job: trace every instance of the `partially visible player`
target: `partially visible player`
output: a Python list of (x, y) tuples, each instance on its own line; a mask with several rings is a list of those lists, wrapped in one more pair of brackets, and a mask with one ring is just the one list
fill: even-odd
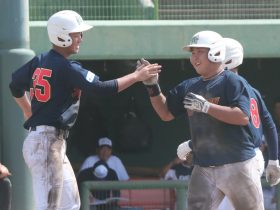
[[(278, 156), (278, 142), (279, 144), (276, 126), (271, 115), (268, 110), (265, 104), (259, 91), (252, 87), (250, 87), (254, 90), (255, 97), (251, 96), (256, 100), (258, 107), (258, 111), (260, 118), (263, 125), (263, 134), (267, 143), (269, 151), (269, 158), (268, 165), (266, 171), (266, 178), (268, 182), (271, 186), (278, 184), (280, 181), (280, 170)], [(228, 55), (226, 56), (225, 65), (226, 68), (238, 74), (238, 66), (242, 64), (243, 60), (243, 48), (241, 44), (236, 40), (229, 38), (224, 38), (227, 48)], [(259, 149), (263, 142), (260, 141), (255, 143), (255, 145), (258, 151), (258, 154), (263, 155)], [(254, 109), (256, 107), (251, 107)], [(259, 119), (254, 119), (257, 120)], [(264, 157), (259, 157), (262, 158)]]
[(155, 110), (162, 120), (169, 121), (177, 117), (187, 114), (189, 119), (191, 133), (194, 167), (190, 181), (188, 191), (188, 210), (216, 210), (221, 201), (225, 195), (229, 197), (236, 209), (249, 210), (264, 210), (263, 197), (261, 183), (255, 167), (257, 160), (256, 161), (253, 139), (258, 138), (262, 138), (256, 130), (258, 129), (250, 117), (250, 99), (248, 96), (251, 90), (241, 77), (229, 71), (224, 71), (225, 48), (225, 44), (222, 38), (218, 33), (211, 31), (201, 31), (193, 36), (190, 44), (183, 48), (192, 53), (190, 60), (196, 72), (201, 76), (185, 80), (174, 88), (170, 90), (167, 97), (162, 94), (158, 83), (149, 84), (148, 87), (151, 102)]
[[(257, 101), (252, 105), (256, 105), (258, 107), (252, 107), (253, 111), (257, 108), (258, 112), (258, 115), (263, 124), (264, 132), (265, 137), (266, 137), (269, 149), (269, 163), (266, 172), (266, 176), (268, 183), (272, 186), (278, 184), (280, 180), (280, 171), (278, 157), (277, 158), (278, 150), (278, 139), (276, 127), (270, 114), (267, 109), (265, 104), (260, 94), (256, 89), (252, 88), (254, 92), (250, 99)], [(226, 68), (234, 72), (234, 73), (238, 73), (237, 67), (242, 64), (243, 60), (243, 48), (241, 44), (237, 41), (233, 39), (229, 38), (224, 38), (226, 46), (226, 57), (224, 62)], [(192, 151), (191, 146), (191, 141), (189, 140), (179, 145), (177, 151), (179, 158), (184, 160)], [(259, 165), (258, 164), (258, 168), (260, 179), (262, 175), (264, 170), (264, 159), (262, 153), (259, 148), (262, 143), (261, 139), (254, 143), (256, 147), (255, 149)], [(227, 199), (224, 199), (222, 203), (218, 209), (234, 209)], [(254, 119), (257, 121), (258, 119)]]
[[(143, 68), (120, 78), (107, 81), (100, 81), (98, 76), (91, 72), (85, 69), (77, 62), (69, 60), (69, 56), (78, 53), (84, 32), (92, 28), (92, 26), (85, 23), (80, 15), (74, 11), (68, 10), (63, 10), (52, 15), (47, 22), (47, 28), (49, 39), (52, 44), (52, 49), (45, 53), (36, 56), (13, 73), (10, 85), (11, 92), (16, 102), (22, 110), (25, 119), (24, 128), (30, 131), (24, 142), (23, 149), (23, 153), (25, 161), (31, 171), (36, 210), (76, 210), (80, 209), (80, 199), (76, 179), (72, 168), (66, 155), (66, 151), (65, 139), (67, 138), (69, 130), (75, 123), (78, 113), (81, 91), (85, 94), (114, 95), (139, 81), (143, 81), (160, 72), (160, 66), (156, 64), (146, 66)], [(25, 92), (30, 92), (31, 103)]]
[(3, 210), (11, 210), (12, 192), (12, 186), (11, 182), (9, 178), (10, 175), (11, 177), (11, 173), (10, 173), (8, 168), (0, 162), (0, 209)]

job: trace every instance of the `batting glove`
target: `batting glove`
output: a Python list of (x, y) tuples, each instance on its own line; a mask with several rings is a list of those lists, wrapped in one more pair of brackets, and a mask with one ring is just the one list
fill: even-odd
[[(157, 73), (155, 76), (151, 77), (151, 78), (144, 81), (143, 82), (144, 85), (148, 85), (149, 86), (158, 84), (158, 80), (159, 76)], [(137, 63), (136, 69), (137, 67), (137, 70), (140, 66), (144, 64), (144, 66), (151, 64), (148, 62), (150, 61), (148, 61), (143, 58), (142, 58), (138, 60)]]
[(210, 107), (210, 103), (204, 98), (200, 95), (195, 94), (191, 92), (189, 92), (185, 97), (183, 103), (184, 103), (184, 107), (187, 109), (199, 112), (208, 113), (208, 111)]
[(178, 155), (179, 159), (184, 160), (186, 160), (188, 155), (192, 152), (192, 150), (189, 145), (189, 144), (191, 140), (187, 140), (189, 141), (186, 141), (180, 144), (177, 149), (177, 157)]
[(268, 165), (266, 169), (266, 179), (267, 181), (270, 185), (271, 186), (277, 185), (280, 181), (280, 173), (279, 160), (269, 160)]

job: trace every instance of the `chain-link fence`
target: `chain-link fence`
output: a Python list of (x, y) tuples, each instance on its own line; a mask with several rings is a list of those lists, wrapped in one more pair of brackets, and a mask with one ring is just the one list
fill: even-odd
[(144, 0), (63, 0), (29, 0), (29, 4), (30, 20), (47, 20), (50, 15), (60, 10), (68, 9), (78, 11), (85, 20), (145, 20), (149, 19), (170, 20), (175, 20), (224, 19), (280, 19), (280, 0), (210, 0)]

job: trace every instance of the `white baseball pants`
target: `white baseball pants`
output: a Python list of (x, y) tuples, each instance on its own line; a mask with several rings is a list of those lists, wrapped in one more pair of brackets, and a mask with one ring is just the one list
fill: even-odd
[(35, 210), (79, 210), (80, 206), (80, 200), (78, 188), (74, 172), (66, 155), (66, 144), (63, 133), (51, 126), (37, 126), (36, 128), (31, 130), (25, 140), (23, 146), (23, 154), (25, 161), (31, 172), (32, 177), (33, 189), (35, 200)]

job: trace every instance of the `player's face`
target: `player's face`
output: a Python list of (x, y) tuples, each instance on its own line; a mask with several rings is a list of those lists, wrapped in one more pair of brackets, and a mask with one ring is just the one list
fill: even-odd
[(191, 52), (192, 54), (190, 58), (190, 61), (193, 66), (198, 74), (202, 75), (206, 74), (209, 64), (210, 63), (208, 59), (208, 55), (209, 49), (207, 48), (194, 47), (196, 48), (192, 48)]
[(71, 54), (77, 54), (79, 51), (80, 45), (82, 41), (82, 39), (83, 33), (81, 32), (76, 32), (78, 33), (73, 33), (69, 34), (72, 39), (72, 44), (69, 48), (69, 51), (71, 51)]
[(219, 65), (216, 63), (211, 62), (208, 58), (208, 54), (209, 50), (208, 48), (198, 47), (194, 47), (191, 51), (192, 54), (190, 58), (190, 61), (193, 66), (198, 74), (205, 78), (209, 78), (217, 73), (217, 72)]

